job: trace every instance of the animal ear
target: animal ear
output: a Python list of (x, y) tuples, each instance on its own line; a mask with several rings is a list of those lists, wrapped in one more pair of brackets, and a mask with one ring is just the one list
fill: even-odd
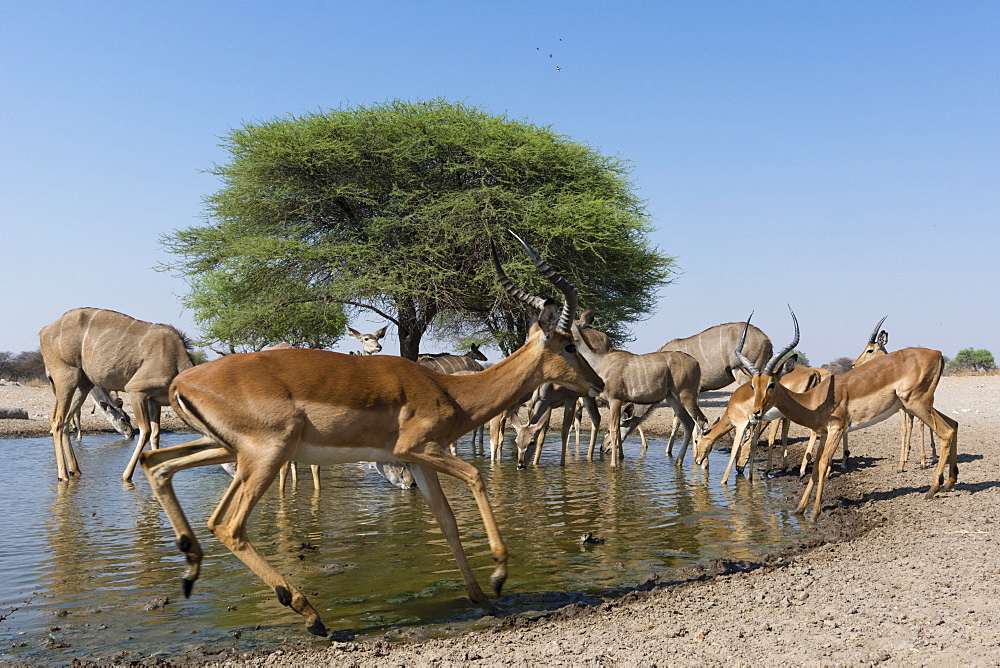
[(595, 318), (596, 313), (593, 308), (588, 308), (583, 310), (581, 314), (580, 321), (583, 325), (588, 327), (592, 325)]
[(383, 338), (386, 332), (388, 325), (386, 325), (381, 328), (374, 333), (375, 339), (379, 339)]
[(877, 342), (883, 347), (887, 346), (888, 340), (888, 335), (887, 331), (883, 330), (878, 334)]
[(549, 332), (553, 331), (557, 325), (561, 314), (560, 310), (553, 300), (546, 300), (542, 307), (537, 320), (539, 325), (544, 331)]
[(347, 328), (351, 336), (358, 339), (361, 339), (362, 337), (361, 333), (354, 329), (350, 327)]
[(797, 354), (793, 354), (787, 358), (782, 366), (781, 375), (791, 372), (798, 363), (798, 358)]

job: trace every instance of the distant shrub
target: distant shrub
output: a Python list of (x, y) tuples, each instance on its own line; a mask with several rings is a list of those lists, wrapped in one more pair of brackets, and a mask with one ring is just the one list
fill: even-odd
[(844, 373), (842, 372), (849, 371), (853, 366), (853, 359), (846, 357), (840, 357), (822, 366), (822, 368), (830, 371), (835, 374)]

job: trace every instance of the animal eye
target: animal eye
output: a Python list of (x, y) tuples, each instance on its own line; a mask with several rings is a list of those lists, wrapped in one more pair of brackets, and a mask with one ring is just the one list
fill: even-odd
[(568, 344), (565, 349), (568, 353), (573, 354), (577, 352), (577, 348), (575, 344)]

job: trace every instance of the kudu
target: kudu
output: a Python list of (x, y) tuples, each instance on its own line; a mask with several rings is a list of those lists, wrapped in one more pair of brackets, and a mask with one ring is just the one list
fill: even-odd
[(574, 335), (580, 343), (580, 353), (604, 380), (605, 389), (602, 395), (609, 403), (608, 425), (610, 434), (611, 466), (617, 467), (621, 452), (621, 419), (623, 403), (651, 404), (666, 401), (684, 426), (687, 436), (684, 441), (678, 463), (682, 460), (691, 435), (695, 435), (695, 425), (700, 429), (707, 428), (707, 419), (698, 406), (698, 390), (700, 383), (700, 371), (697, 361), (686, 353), (674, 351), (660, 351), (641, 355), (605, 346), (594, 346), (585, 338), (579, 325), (574, 325)]
[[(128, 415), (123, 409), (123, 400), (119, 397), (113, 397), (103, 388), (96, 386), (90, 390), (90, 397), (94, 405), (91, 414), (98, 410), (120, 435), (127, 439), (134, 438), (135, 430)], [(75, 430), (77, 440), (82, 439), (82, 425), (81, 414), (84, 402), (80, 402), (80, 406), (74, 415), (71, 422), (71, 428)]]
[[(712, 326), (695, 335), (673, 339), (660, 347), (658, 351), (678, 351), (687, 353), (697, 360), (701, 371), (701, 381), (699, 392), (718, 390), (732, 384), (738, 377), (749, 377), (740, 359), (733, 352), (744, 328), (748, 323), (734, 322)], [(744, 355), (760, 367), (772, 356), (772, 341), (758, 328), (751, 325), (747, 331)], [(622, 422), (625, 438), (659, 405), (637, 405), (631, 410), (632, 416)], [(679, 422), (676, 415), (668, 445), (669, 451), (675, 438)]]
[(363, 354), (367, 355), (371, 355), (379, 353), (383, 349), (379, 341), (385, 336), (388, 324), (373, 333), (362, 333), (350, 327), (347, 328), (350, 335), (355, 338), (361, 341), (363, 349)]
[(67, 480), (81, 473), (69, 435), (71, 420), (93, 387), (128, 393), (139, 429), (139, 438), (133, 454), (122, 475), (123, 481), (131, 480), (136, 463), (147, 442), (155, 450), (159, 445), (161, 406), (168, 404), (167, 388), (177, 374), (193, 366), (185, 338), (173, 326), (146, 322), (114, 311), (91, 308), (80, 308), (69, 311), (39, 331), (40, 349), (48, 378), (55, 394), (55, 405), (50, 424), (54, 442), (58, 480)]
[(488, 359), (485, 354), (481, 352), (477, 344), (472, 344), (469, 351), (461, 355), (457, 355), (449, 353), (421, 354), (417, 360), (419, 364), (443, 373), (454, 373), (460, 371), (469, 371), (476, 372), (481, 371), (485, 368), (478, 362), (484, 362)]
[[(888, 333), (884, 330), (879, 331), (887, 316), (884, 316), (876, 325), (863, 351), (853, 363), (852, 368), (857, 367), (877, 357), (889, 353), (886, 347), (888, 340)], [(900, 409), (901, 446), (898, 472), (904, 471), (909, 456), (913, 427), (914, 416), (908, 414)], [(927, 467), (925, 424), (921, 422), (920, 434), (921, 438), (920, 463), (922, 469)], [(933, 433), (930, 434), (930, 449), (932, 459), (937, 456)]]
[(925, 498), (931, 499), (941, 490), (948, 491), (957, 480), (957, 423), (933, 407), (934, 396), (944, 365), (940, 351), (918, 348), (907, 348), (883, 355), (850, 371), (828, 377), (807, 392), (797, 393), (786, 389), (780, 382), (783, 367), (775, 368), (779, 359), (799, 343), (799, 328), (794, 312), (790, 309), (795, 331), (793, 340), (759, 370), (747, 359), (744, 363), (753, 373), (750, 384), (754, 394), (751, 420), (758, 423), (773, 406), (791, 420), (818, 432), (821, 440), (820, 452), (796, 512), (804, 513), (814, 490), (815, 496), (811, 518), (814, 522), (821, 513), (823, 488), (835, 449), (845, 432), (870, 426), (887, 418), (901, 408), (925, 422), (938, 437), (942, 447), (937, 469)]
[(604, 383), (580, 355), (569, 331), (578, 300), (574, 287), (555, 272), (522, 241), (538, 268), (566, 297), (558, 323), (550, 334), (538, 325), (532, 326), (527, 343), (504, 360), (482, 372), (467, 376), (444, 375), (398, 356), (359, 357), (321, 350), (289, 349), (228, 356), (188, 370), (177, 377), (169, 389), (170, 403), (184, 421), (204, 436), (193, 442), (147, 453), (141, 460), (152, 490), (166, 512), (188, 565), (183, 581), (184, 595), (189, 595), (200, 570), (203, 551), (177, 499), (172, 484), (173, 475), (182, 469), (237, 461), (236, 476), (207, 524), (214, 535), (274, 590), (279, 601), (305, 617), (307, 630), (320, 636), (328, 633), (317, 612), (302, 593), (258, 554), (247, 534), (247, 519), (282, 465), (293, 457), (305, 463), (328, 464), (364, 461), (404, 461), (411, 464), (411, 471), (453, 553), (471, 599), (489, 613), (495, 609), (481, 589), (464, 553), (455, 517), (437, 477), (441, 472), (465, 482), (476, 500), (496, 566), (489, 581), (498, 596), (507, 575), (507, 555), (483, 478), (477, 468), (449, 453), (448, 445), (544, 382), (554, 382), (597, 395)]

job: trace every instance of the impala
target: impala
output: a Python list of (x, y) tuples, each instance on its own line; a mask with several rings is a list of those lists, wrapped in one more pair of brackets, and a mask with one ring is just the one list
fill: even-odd
[[(708, 469), (708, 456), (718, 439), (735, 429), (733, 446), (727, 467), (720, 482), (726, 484), (734, 464), (738, 464), (738, 454), (743, 446), (744, 437), (749, 435), (749, 453), (746, 459), (751, 465), (749, 478), (752, 478), (752, 466), (758, 431), (752, 423), (751, 415), (754, 395), (749, 383), (744, 383), (737, 388), (730, 397), (723, 415), (702, 437), (696, 447), (695, 463)], [(802, 392), (813, 387), (831, 373), (825, 370), (795, 365), (794, 361), (790, 360), (783, 371), (780, 383), (791, 391)], [(787, 446), (788, 420), (773, 408), (761, 420), (772, 420), (772, 428), (768, 438), (768, 458), (766, 469), (770, 467), (771, 453), (776, 437), (777, 428), (781, 426), (783, 447), (783, 469), (787, 464)], [(803, 467), (816, 439), (816, 432), (812, 432), (806, 452), (803, 456)]]
[[(814, 522), (821, 513), (823, 488), (836, 446), (846, 432), (876, 424), (902, 409), (924, 421), (941, 441), (942, 449), (937, 468), (926, 498), (931, 499), (941, 490), (948, 491), (957, 480), (957, 423), (934, 408), (934, 394), (943, 369), (943, 357), (939, 351), (920, 348), (908, 348), (883, 355), (864, 365), (821, 381), (817, 386), (803, 393), (791, 392), (780, 383), (782, 368), (775, 370), (776, 362), (799, 342), (799, 327), (794, 314), (790, 308), (795, 330), (793, 341), (758, 371), (748, 359), (744, 362), (753, 374), (750, 382), (754, 395), (751, 417), (752, 422), (759, 422), (767, 411), (774, 407), (791, 420), (816, 431), (822, 440), (820, 452), (796, 512), (804, 513), (814, 490), (815, 496), (811, 518)], [(944, 475), (947, 464), (948, 479)]]
[[(878, 331), (888, 316), (884, 316), (876, 325), (863, 351), (853, 363), (852, 367), (857, 367), (875, 358), (888, 353), (886, 346), (889, 337), (885, 330)], [(898, 471), (903, 472), (909, 456), (913, 425), (913, 416), (900, 409), (901, 444), (899, 466)], [(921, 442), (920, 461), (922, 469), (927, 467), (925, 426), (921, 421)], [(930, 435), (930, 448), (932, 458), (936, 456), (933, 434)]]
[[(225, 357), (193, 368), (177, 377), (170, 387), (171, 406), (202, 437), (190, 443), (147, 453), (141, 461), (153, 491), (166, 512), (188, 564), (182, 583), (185, 596), (189, 595), (200, 570), (203, 552), (173, 491), (172, 478), (177, 471), (193, 467), (237, 461), (236, 475), (207, 524), (212, 533), (276, 592), (277, 600), (305, 617), (309, 632), (326, 636), (326, 628), (306, 597), (260, 555), (248, 539), (246, 526), (249, 515), (284, 463), (293, 458), (312, 465), (365, 461), (406, 461), (453, 553), (471, 600), (490, 613), (495, 609), (481, 589), (465, 555), (454, 515), (437, 477), (442, 472), (465, 482), (476, 500), (496, 566), (489, 581), (498, 596), (507, 575), (507, 552), (498, 528), (482, 476), (474, 466), (450, 454), (449, 444), (543, 383), (553, 382), (596, 396), (604, 386), (600, 378), (581, 357), (569, 331), (578, 298), (573, 286), (537, 257), (536, 265), (566, 297), (553, 331), (533, 323), (526, 344), (492, 368), (470, 376), (444, 375), (397, 356), (362, 357), (309, 349), (274, 350)], [(537, 256), (518, 238), (533, 257)]]
[(168, 404), (167, 390), (172, 379), (182, 371), (193, 366), (186, 339), (172, 326), (145, 322), (114, 311), (91, 308), (78, 308), (68, 312), (39, 331), (40, 349), (47, 375), (55, 395), (55, 404), (50, 424), (54, 442), (58, 480), (67, 480), (81, 472), (69, 436), (71, 420), (93, 387), (98, 386), (106, 390), (127, 392), (139, 427), (139, 438), (131, 458), (122, 475), (124, 481), (131, 480), (139, 456), (147, 443), (155, 450), (159, 444), (161, 406)]
[[(547, 389), (543, 386), (536, 391), (535, 396), (522, 396), (490, 423), (491, 461), (499, 461), (503, 440), (503, 435), (507, 422), (514, 426), (516, 434), (515, 441), (518, 451), (517, 460), (519, 469), (525, 467), (527, 449), (534, 443), (536, 447), (534, 462), (537, 466), (540, 456), (540, 439), (548, 425), (548, 410), (556, 400), (565, 407), (569, 398), (565, 388), (556, 395), (546, 397)], [(505, 273), (497, 255), (493, 253), (493, 263), (499, 281), (510, 296), (537, 309), (543, 321), (552, 322), (552, 318), (543, 316), (555, 308), (554, 302), (529, 293), (515, 285)], [(580, 319), (573, 324), (582, 331), (583, 338), (592, 346), (610, 348), (610, 339), (606, 334), (590, 328), (595, 316), (595, 310), (588, 308), (582, 311)], [(591, 428), (590, 451), (592, 455), (601, 419), (594, 397), (577, 395), (582, 400), (591, 418)], [(563, 450), (561, 463), (565, 465), (565, 453), (567, 448), (568, 430), (564, 424), (563, 433)], [(519, 412), (524, 404), (528, 406), (528, 422), (520, 421)], [(533, 255), (533, 259), (536, 263), (541, 259)], [(572, 411), (575, 416), (575, 402)]]

